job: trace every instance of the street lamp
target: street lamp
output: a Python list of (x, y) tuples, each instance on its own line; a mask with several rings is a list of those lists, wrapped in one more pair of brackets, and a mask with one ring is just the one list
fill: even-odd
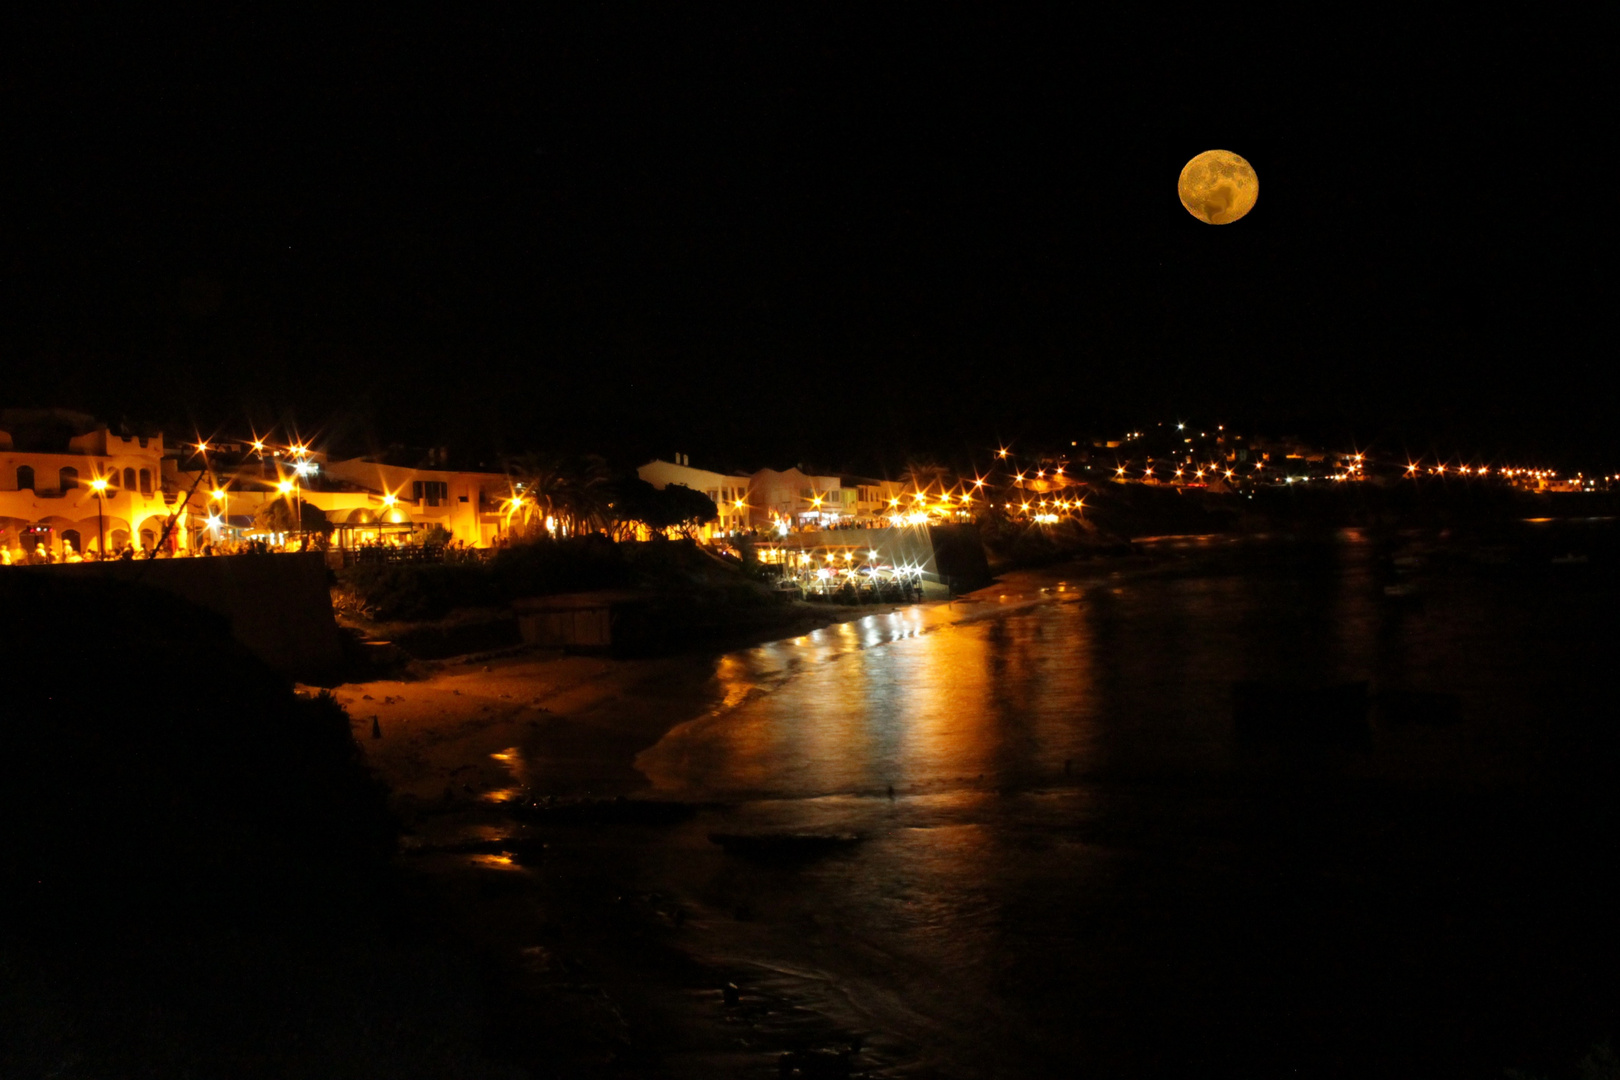
[[(302, 526), (301, 499), (301, 479), (317, 470), (317, 466), (313, 463), (306, 460), (300, 460), (294, 467), (294, 485), (296, 520), (298, 529), (299, 549), (303, 550), (305, 546), (305, 535)], [(300, 454), (307, 453), (306, 447), (300, 446), (296, 448)]]
[(211, 493), (211, 497), (220, 507), (220, 511), (217, 517), (218, 524), (213, 525), (217, 539), (223, 539), (223, 525), (228, 524), (228, 491), (222, 487), (217, 487)]
[(280, 480), (277, 486), (279, 492), (284, 496), (293, 493), (294, 499), (293, 512), (298, 533), (301, 542), (301, 504), (297, 485), (294, 481), (286, 480)]
[(108, 485), (108, 480), (104, 477), (95, 477), (91, 483), (91, 487), (95, 491), (98, 505), (98, 546), (97, 557), (98, 561), (105, 560), (104, 517), (103, 497)]

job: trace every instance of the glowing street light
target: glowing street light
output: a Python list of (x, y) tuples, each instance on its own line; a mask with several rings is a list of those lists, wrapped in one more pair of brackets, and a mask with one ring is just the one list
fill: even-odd
[(300, 549), (302, 547), (303, 536), (301, 514), (301, 489), (295, 480), (281, 480), (277, 485), (278, 491), (285, 496), (290, 493), (294, 496), (294, 515)]
[(96, 495), (98, 507), (98, 549), (97, 556), (98, 560), (105, 560), (104, 518), (103, 497), (108, 485), (108, 479), (102, 475), (91, 480), (91, 486)]
[(219, 532), (222, 523), (228, 519), (228, 493), (224, 486), (220, 486), (212, 490), (210, 494), (213, 500), (220, 505), (220, 511), (218, 515), (211, 515), (209, 519), (209, 526)]

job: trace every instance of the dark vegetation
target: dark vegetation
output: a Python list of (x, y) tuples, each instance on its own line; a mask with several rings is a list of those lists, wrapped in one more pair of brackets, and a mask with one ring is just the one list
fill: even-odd
[(49, 574), (0, 573), (0, 606), (27, 615), (28, 631), (10, 636), (0, 662), (10, 708), (0, 731), (0, 811), (8, 831), (0, 868), (0, 1074), (8, 1077), (195, 1076), (489, 1076), (479, 1044), (479, 977), (405, 896), (390, 867), (397, 837), (382, 794), (360, 761), (345, 713), (328, 697), (303, 698), (238, 647), (215, 617), (166, 595), (109, 581), (75, 582)]
[[(367, 618), (382, 622), (441, 618), (455, 608), (500, 605), (517, 598), (570, 592), (629, 587), (638, 580), (635, 561), (626, 556), (626, 547), (597, 534), (563, 540), (535, 540), (500, 549), (490, 560), (420, 564), (361, 564), (338, 572), (338, 587)], [(642, 563), (656, 561), (650, 555)]]
[(527, 541), (499, 550), (489, 560), (417, 564), (361, 564), (338, 572), (338, 586), (345, 605), (369, 619), (385, 622), (441, 618), (457, 608), (505, 605), (514, 599), (607, 589), (720, 592), (733, 601), (749, 601), (760, 591), (742, 575), (742, 567), (702, 553), (692, 541), (615, 542), (598, 533), (581, 537)]

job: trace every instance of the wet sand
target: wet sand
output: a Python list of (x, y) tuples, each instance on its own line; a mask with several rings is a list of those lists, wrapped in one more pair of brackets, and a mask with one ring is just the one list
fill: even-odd
[[(519, 651), (418, 666), (410, 677), (349, 684), (336, 689), (366, 760), (388, 787), (406, 833), (401, 846), (409, 879), (428, 913), (478, 957), (489, 987), (488, 1018), (499, 1054), (542, 1075), (712, 1077), (776, 1071), (783, 1056), (810, 1049), (835, 1056), (862, 1038), (851, 1019), (801, 1007), (786, 981), (764, 971), (716, 970), (693, 960), (681, 946), (682, 935), (715, 913), (688, 911), (659, 893), (627, 891), (627, 869), (659, 824), (594, 824), (589, 814), (648, 787), (634, 760), (673, 728), (728, 705), (718, 651), (637, 660)], [(996, 585), (950, 602), (811, 610), (814, 626), (897, 619), (920, 631), (1056, 599), (1070, 585), (1058, 569), (1005, 575)], [(908, 1076), (906, 1049), (877, 1043), (862, 1050), (868, 1075)], [(562, 823), (524, 810), (535, 803), (584, 808), (584, 819)]]
[[(622, 659), (539, 650), (514, 650), (418, 665), (410, 677), (346, 684), (335, 690), (369, 763), (392, 790), (396, 809), (408, 818), (477, 804), (496, 805), (515, 798), (520, 790), (566, 798), (609, 798), (632, 794), (648, 786), (633, 764), (636, 755), (674, 727), (721, 702), (725, 691), (713, 680), (720, 650), (644, 659)], [(950, 601), (864, 607), (806, 606), (803, 625), (794, 633), (760, 634), (756, 640), (727, 643), (731, 649), (772, 640), (788, 640), (817, 627), (907, 613), (930, 627), (998, 614), (1012, 607), (1053, 599), (1076, 576), (1073, 567), (1008, 573), (996, 584)], [(372, 737), (373, 720), (382, 737)]]
[[(619, 798), (651, 787), (636, 760), (683, 724), (702, 725), (760, 689), (728, 675), (739, 659), (711, 652), (629, 661), (530, 653), (435, 665), (413, 680), (349, 685), (338, 690), (367, 758), (389, 784), (406, 827), (405, 862), (437, 926), (448, 929), (480, 957), (490, 989), (484, 1011), (503, 1055), (543, 1076), (774, 1076), (784, 1056), (806, 1047), (836, 1057), (861, 1039), (857, 1074), (875, 1077), (956, 1075), (941, 1064), (938, 1025), (894, 1023), (849, 999), (846, 986), (811, 964), (792, 962), (775, 933), (797, 933), (765, 899), (754, 912), (680, 884), (687, 869), (715, 857), (702, 837), (712, 820), (759, 820), (766, 810), (745, 804), (714, 808), (683, 824), (613, 820)], [(1042, 604), (1062, 605), (1102, 587), (1112, 596), (1146, 577), (1199, 571), (1198, 540), (1187, 539), (1188, 558), (1170, 555), (1010, 574), (987, 590), (947, 603), (825, 612), (845, 624), (817, 636), (783, 639), (773, 650), (782, 673), (800, 670), (795, 643), (826, 656)], [(1491, 792), (1521, 784), (1527, 755), (1520, 736), (1475, 724), (1451, 729), (1379, 731), (1371, 752), (1347, 765), (1337, 783), (1359, 797), (1377, 793), (1392, 806), (1478, 791), (1477, 804), (1511, 820)], [(1347, 822), (1377, 832), (1380, 815), (1347, 811)], [(954, 1054), (997, 1052), (994, 1043), (956, 1041)], [(1002, 1075), (993, 1059), (965, 1069), (964, 1076)], [(1444, 582), (1436, 582), (1437, 604), (1459, 603)], [(543, 812), (547, 805), (586, 811), (571, 817)], [(705, 949), (701, 942), (718, 937), (733, 948)]]

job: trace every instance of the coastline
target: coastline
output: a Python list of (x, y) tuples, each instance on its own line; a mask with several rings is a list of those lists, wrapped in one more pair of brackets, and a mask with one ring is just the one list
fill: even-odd
[[(637, 757), (687, 724), (725, 722), (724, 712), (757, 690), (725, 675), (726, 652), (696, 650), (652, 659), (612, 659), (530, 653), (465, 658), (460, 664), (424, 665), (416, 679), (349, 685), (338, 689), (366, 758), (389, 783), (408, 832), (401, 863), (440, 929), (478, 955), (487, 992), (486, 1010), (501, 1056), (539, 1075), (712, 1077), (769, 1073), (812, 1051), (827, 1061), (858, 1062), (858, 1076), (955, 1075), (940, 1056), (966, 1052), (936, 1026), (908, 1028), (900, 1001), (885, 1015), (861, 1012), (874, 998), (847, 967), (820, 971), (773, 951), (773, 911), (754, 912), (697, 894), (682, 880), (681, 861), (699, 854), (706, 827), (751, 808), (639, 801), (650, 781), (637, 770)], [(800, 673), (797, 645), (825, 661), (878, 643), (1016, 612), (1129, 589), (1130, 582), (1194, 574), (1221, 561), (1204, 559), (1246, 538), (1190, 535), (1150, 538), (1138, 555), (1008, 571), (995, 584), (957, 599), (878, 609), (816, 609), (817, 625), (833, 632), (767, 638), (765, 668)], [(1487, 724), (1461, 728), (1380, 730), (1373, 756), (1345, 766), (1343, 784), (1376, 797), (1388, 812), (1460, 798), (1480, 807), (1534, 805), (1535, 792), (1513, 764), (1527, 760), (1524, 748)], [(995, 1061), (967, 1063), (965, 1075), (998, 1075)], [(544, 812), (523, 813), (519, 796), (542, 803)], [(372, 715), (378, 716), (382, 738), (369, 737)], [(714, 944), (757, 941), (738, 952)]]
[[(519, 785), (568, 798), (618, 798), (647, 787), (632, 765), (636, 755), (674, 727), (720, 702), (724, 692), (709, 684), (718, 660), (727, 653), (801, 637), (826, 627), (908, 612), (927, 629), (994, 615), (1027, 604), (1059, 599), (1068, 590), (1163, 569), (1160, 560), (1136, 558), (1008, 569), (993, 584), (949, 600), (867, 606), (803, 605), (795, 618), (695, 644), (691, 650), (653, 657), (616, 657), (520, 647), (413, 664), (405, 676), (343, 683), (333, 693), (350, 714), (351, 727), (370, 767), (389, 785), (395, 809), (407, 818), (510, 801)], [(535, 749), (525, 777), (515, 777), (511, 763), (491, 756), (527, 742)], [(372, 738), (373, 718), (382, 735)]]
[[(344, 684), (335, 691), (369, 767), (386, 785), (404, 831), (399, 861), (424, 914), (478, 958), (499, 1055), (538, 1075), (621, 1076), (625, 1073), (709, 1077), (775, 1066), (808, 1045), (836, 1055), (869, 1036), (825, 1001), (805, 1002), (803, 980), (780, 973), (719, 969), (697, 960), (681, 946), (681, 930), (715, 914), (686, 911), (662, 894), (631, 889), (637, 848), (660, 823), (614, 820), (620, 808), (650, 783), (635, 767), (636, 757), (678, 727), (728, 705), (715, 671), (727, 652), (772, 642), (792, 642), (824, 627), (892, 617), (921, 633), (1059, 599), (1057, 583), (1081, 581), (1069, 566), (1006, 573), (996, 584), (954, 600), (855, 608), (815, 606), (785, 634), (754, 634), (740, 644), (653, 658), (622, 659), (524, 650), (414, 666), (408, 678)], [(915, 1060), (911, 1051), (878, 1038), (863, 1049), (862, 1064)], [(578, 812), (569, 819), (523, 814), (520, 803), (532, 797)]]

